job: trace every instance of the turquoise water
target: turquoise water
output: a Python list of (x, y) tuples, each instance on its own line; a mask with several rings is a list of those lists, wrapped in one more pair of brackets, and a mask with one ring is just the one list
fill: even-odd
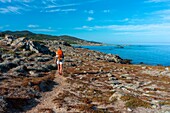
[(133, 64), (138, 64), (142, 62), (145, 64), (150, 65), (157, 65), (170, 66), (170, 45), (130, 45), (128, 46), (124, 46), (124, 48), (119, 48), (116, 46), (82, 46), (83, 48), (87, 48), (93, 50), (100, 51), (100, 52), (116, 54), (120, 56), (121, 58), (126, 59), (131, 59)]

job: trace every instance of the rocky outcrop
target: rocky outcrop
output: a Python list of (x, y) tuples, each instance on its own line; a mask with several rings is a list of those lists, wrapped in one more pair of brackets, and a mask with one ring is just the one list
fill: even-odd
[(16, 38), (12, 36), (8, 35), (6, 35), (4, 39), (0, 41), (7, 43), (5, 44), (8, 45), (12, 47), (13, 49), (14, 47), (14, 51), (19, 50), (17, 49), (22, 49), (36, 52), (37, 53), (50, 54), (51, 52), (46, 46), (34, 41), (32, 41), (25, 37)]
[(111, 62), (120, 63), (124, 60), (117, 55), (107, 54), (105, 57), (107, 61)]
[[(19, 38), (17, 38), (11, 42), (13, 43), (10, 44), (10, 46), (19, 48), (23, 48), (28, 40), (27, 38), (23, 37)], [(7, 39), (7, 41), (8, 41), (8, 40)]]
[(0, 53), (0, 63), (3, 62), (2, 55), (2, 53)]
[(28, 41), (25, 46), (27, 47), (25, 48), (31, 51), (33, 51), (37, 53), (49, 54), (52, 52), (48, 49), (49, 48), (37, 42), (29, 41)]
[(0, 72), (6, 72), (11, 69), (17, 66), (18, 66), (18, 64), (13, 62), (5, 61), (2, 63), (0, 63)]
[(127, 59), (122, 59), (120, 56), (111, 54), (106, 54), (105, 57), (106, 60), (110, 62), (112, 62), (124, 64), (131, 64), (131, 60)]
[(10, 45), (16, 38), (14, 36), (10, 35), (5, 35), (5, 36), (4, 40), (0, 40), (3, 41), (8, 45)]

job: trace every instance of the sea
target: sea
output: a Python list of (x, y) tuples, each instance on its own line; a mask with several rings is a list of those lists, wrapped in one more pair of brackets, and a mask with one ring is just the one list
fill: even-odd
[(132, 64), (142, 64), (151, 65), (156, 66), (154, 65), (170, 66), (170, 45), (107, 45), (103, 46), (81, 46), (82, 48), (86, 48), (92, 50), (98, 51), (109, 54), (109, 53), (118, 55), (122, 58), (124, 59), (128, 59), (132, 60)]

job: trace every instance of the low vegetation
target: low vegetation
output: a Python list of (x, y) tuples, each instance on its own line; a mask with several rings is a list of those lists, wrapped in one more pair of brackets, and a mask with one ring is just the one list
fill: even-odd
[(122, 100), (126, 102), (126, 104), (125, 102), (126, 107), (132, 108), (141, 107), (147, 108), (151, 108), (151, 104), (142, 100), (137, 97), (130, 95), (124, 95), (126, 96), (122, 96), (121, 99)]
[(11, 31), (3, 31), (5, 32), (1, 32), (0, 35), (1, 36), (5, 36), (5, 34), (12, 35), (16, 37), (26, 37), (33, 40), (40, 40), (38, 41), (47, 40), (54, 40), (65, 41), (70, 44), (88, 44), (86, 45), (91, 44), (100, 44), (102, 43), (92, 41), (88, 41), (77, 38), (72, 36), (64, 35), (60, 36), (56, 36), (41, 34), (36, 34), (29, 31), (13, 31), (15, 32)]

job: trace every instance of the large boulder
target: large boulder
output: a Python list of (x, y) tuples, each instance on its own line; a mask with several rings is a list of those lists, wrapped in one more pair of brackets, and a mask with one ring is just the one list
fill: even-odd
[[(29, 40), (28, 38), (24, 37), (16, 38), (12, 36), (6, 36), (4, 39), (5, 42), (12, 47), (15, 48), (14, 51), (20, 49), (26, 50), (33, 51), (37, 53), (50, 54), (51, 54), (51, 52), (48, 47), (44, 46), (46, 45), (41, 44), (38, 42)], [(64, 43), (64, 44), (68, 45), (65, 43)]]
[(122, 60), (124, 60), (117, 55), (107, 54), (105, 57), (106, 60), (110, 62), (121, 63)]
[(14, 36), (10, 35), (5, 35), (5, 37), (3, 41), (5, 41), (7, 45), (10, 45), (16, 38)]
[(14, 54), (2, 54), (1, 58), (2, 56), (2, 59), (7, 60), (13, 60), (14, 58)]
[(39, 48), (35, 46), (33, 42), (34, 41), (28, 41), (25, 46), (26, 48), (26, 50), (35, 51), (33, 52), (39, 53), (38, 49)]
[(11, 69), (18, 66), (18, 64), (14, 62), (5, 61), (1, 63), (0, 64), (0, 72), (6, 72)]
[(0, 52), (0, 63), (4, 61), (2, 58), (2, 54)]
[(27, 69), (27, 67), (23, 65), (19, 66), (15, 68), (12, 69), (13, 73), (14, 72), (26, 73)]
[(47, 46), (46, 48), (46, 46), (41, 44), (37, 42), (32, 41), (28, 41), (25, 46), (26, 49), (32, 51), (36, 52), (37, 53), (50, 54), (51, 52)]
[(25, 44), (28, 40), (28, 38), (24, 37), (20, 37), (22, 38), (18, 38), (13, 41), (11, 45), (13, 47), (21, 48), (25, 46)]
[(127, 59), (123, 59), (119, 56), (117, 55), (107, 54), (105, 57), (106, 60), (110, 62), (112, 62), (124, 64), (131, 64), (131, 60)]
[(119, 63), (123, 60), (120, 56), (116, 55), (112, 58), (114, 59), (116, 63)]

